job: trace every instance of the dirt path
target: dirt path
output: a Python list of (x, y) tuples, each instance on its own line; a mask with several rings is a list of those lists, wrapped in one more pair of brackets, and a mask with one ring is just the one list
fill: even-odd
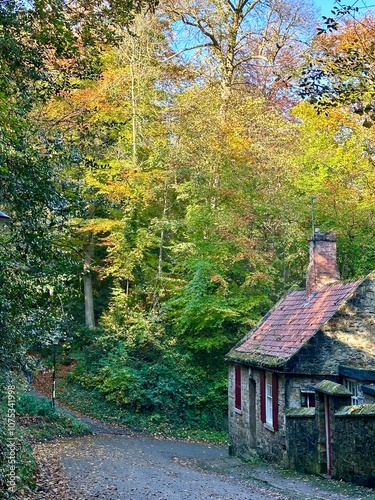
[(37, 500), (91, 500), (95, 499), (110, 500), (199, 500), (204, 499), (233, 500), (375, 500), (375, 491), (323, 478), (282, 471), (265, 464), (248, 464), (237, 458), (228, 457), (226, 447), (184, 442), (165, 439), (157, 439), (152, 436), (110, 426), (82, 416), (80, 418), (92, 427), (93, 435), (81, 438), (67, 439), (36, 445), (35, 452), (40, 467), (39, 492), (30, 498)]

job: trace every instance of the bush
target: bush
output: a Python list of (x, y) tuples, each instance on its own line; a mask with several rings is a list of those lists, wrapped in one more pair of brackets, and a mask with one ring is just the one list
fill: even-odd
[(224, 417), (227, 412), (226, 372), (224, 365), (221, 373), (216, 372), (211, 374), (201, 367), (194, 366), (189, 356), (170, 351), (153, 360), (142, 360), (131, 357), (127, 354), (125, 346), (120, 341), (116, 348), (110, 351), (100, 364), (92, 366), (90, 371), (82, 369), (82, 365), (78, 364), (73, 373), (73, 377), (86, 388), (98, 390), (110, 402), (120, 407), (126, 408), (136, 413), (154, 414), (159, 419), (163, 416), (164, 420), (174, 424), (187, 425), (198, 428), (220, 431), (224, 430)]
[(22, 490), (26, 488), (32, 489), (35, 484), (35, 478), (36, 466), (32, 451), (31, 443), (40, 440), (47, 440), (57, 437), (87, 434), (90, 430), (88, 426), (66, 413), (52, 410), (50, 400), (45, 397), (37, 397), (31, 393), (17, 392), (15, 428), (10, 430), (2, 423), (7, 422), (8, 414), (8, 405), (6, 400), (0, 401), (0, 498), (21, 498), (9, 491), (9, 479), (11, 471), (9, 456), (9, 443), (14, 444), (15, 458), (15, 470), (16, 486), (22, 497)]
[[(39, 397), (29, 392), (24, 392), (19, 394), (16, 405), (16, 410), (19, 420), (24, 420), (24, 434), (32, 441), (48, 440), (57, 437), (87, 434), (91, 430), (88, 426), (69, 414), (63, 410), (52, 410), (50, 399), (43, 396)], [(42, 417), (40, 421), (34, 422), (31, 417), (36, 416)]]
[(35, 415), (44, 416), (53, 419), (57, 419), (57, 414), (53, 411), (51, 406), (51, 402), (48, 398), (44, 397), (37, 397), (31, 393), (20, 393), (17, 399), (16, 406), (16, 411), (18, 415)]

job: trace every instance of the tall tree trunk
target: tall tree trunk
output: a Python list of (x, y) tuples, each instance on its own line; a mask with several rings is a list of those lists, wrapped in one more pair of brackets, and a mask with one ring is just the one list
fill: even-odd
[(83, 249), (84, 255), (84, 289), (85, 311), (85, 323), (88, 328), (94, 328), (95, 326), (93, 292), (92, 279), (91, 266), (94, 256), (94, 240), (92, 232), (89, 236), (89, 242), (85, 244)]
[[(85, 311), (85, 323), (88, 328), (95, 328), (94, 305), (91, 267), (94, 257), (94, 233), (90, 231), (87, 235), (87, 239), (83, 246), (84, 272), (84, 289)], [(87, 208), (87, 215), (89, 219), (93, 219), (95, 212), (95, 203), (90, 203)]]

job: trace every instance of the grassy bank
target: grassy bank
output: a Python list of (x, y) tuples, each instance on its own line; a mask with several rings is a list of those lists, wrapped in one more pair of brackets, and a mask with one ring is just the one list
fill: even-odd
[(46, 397), (40, 397), (30, 392), (21, 394), (17, 402), (17, 421), (23, 430), (23, 435), (31, 442), (43, 441), (61, 437), (69, 437), (87, 434), (91, 431), (88, 426), (73, 416), (60, 409), (52, 410), (51, 405), (51, 401)]
[(49, 440), (61, 437), (83, 435), (90, 432), (89, 427), (65, 412), (52, 410), (50, 400), (45, 397), (37, 397), (34, 393), (16, 390), (14, 394), (15, 399), (13, 407), (13, 400), (3, 399), (0, 403), (0, 419), (1, 423), (0, 430), (0, 498), (24, 498), (26, 494), (34, 489), (36, 482), (37, 466), (33, 456), (32, 445), (37, 442)]

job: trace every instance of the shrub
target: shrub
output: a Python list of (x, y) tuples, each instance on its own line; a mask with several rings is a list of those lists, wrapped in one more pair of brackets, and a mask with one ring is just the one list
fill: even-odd
[(57, 418), (57, 414), (53, 411), (51, 406), (51, 402), (48, 398), (44, 397), (37, 397), (31, 393), (24, 392), (19, 394), (16, 404), (16, 410), (17, 414), (22, 415), (35, 415), (44, 416), (53, 419)]

